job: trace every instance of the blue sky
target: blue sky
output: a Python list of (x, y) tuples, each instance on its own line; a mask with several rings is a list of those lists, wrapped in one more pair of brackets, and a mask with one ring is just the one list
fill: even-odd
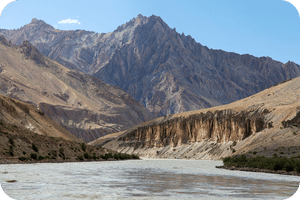
[[(41, 0), (18, 0), (9, 4), (3, 11), (0, 18), (0, 28), (11, 29), (16, 29), (29, 23), (32, 18), (41, 19), (58, 29), (69, 30), (81, 29), (103, 33), (110, 32), (139, 14), (146, 16), (156, 15), (161, 17), (171, 28), (176, 28), (177, 32), (192, 36), (199, 43), (213, 49), (221, 49), (226, 51), (244, 54), (251, 54), (255, 56), (268, 56), (285, 63), (290, 60), (300, 64), (300, 18), (296, 8), (291, 4), (282, 0), (191, 0), (187, 1), (179, 0), (103, 0), (53, 0), (49, 1)], [(68, 19), (73, 20), (72, 23), (64, 23)]]

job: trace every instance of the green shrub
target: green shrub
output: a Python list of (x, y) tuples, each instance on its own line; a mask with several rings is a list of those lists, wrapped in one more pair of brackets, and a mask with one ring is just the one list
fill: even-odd
[(25, 157), (19, 157), (18, 159), (21, 161), (26, 161), (28, 159)]
[(59, 148), (59, 154), (64, 155), (64, 148)]
[(14, 146), (14, 142), (13, 138), (9, 138), (9, 143), (13, 146)]
[(283, 170), (287, 171), (288, 172), (295, 170), (294, 169), (293, 163), (289, 160), (289, 161), (284, 164), (283, 166)]
[(110, 153), (106, 153), (106, 154), (99, 156), (103, 159), (108, 160), (109, 158), (113, 158), (113, 155)]
[(88, 153), (84, 153), (84, 158), (87, 159), (91, 159), (91, 157)]
[(84, 157), (82, 156), (77, 156), (77, 158), (79, 161), (83, 161), (84, 159)]
[(255, 151), (254, 150), (253, 155), (256, 155), (258, 153)]
[(27, 154), (24, 150), (23, 153), (23, 155), (26, 155)]
[(65, 159), (64, 148), (59, 148), (59, 156), (64, 159)]
[(37, 160), (43, 160), (45, 158), (42, 156), (38, 156)]
[(36, 152), (40, 151), (39, 150), (35, 143), (32, 143), (32, 149)]
[(14, 151), (13, 146), (10, 146), (9, 152), (10, 156), (14, 157), (12, 156), (14, 156)]
[(37, 154), (35, 153), (31, 153), (30, 156), (32, 159), (36, 160), (37, 158)]
[(81, 144), (81, 148), (85, 153), (86, 149), (86, 144), (84, 143)]
[(139, 156), (133, 154), (132, 157), (132, 159), (140, 159)]

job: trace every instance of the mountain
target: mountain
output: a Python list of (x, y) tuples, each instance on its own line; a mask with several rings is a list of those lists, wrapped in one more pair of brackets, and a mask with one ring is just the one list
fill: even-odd
[(2, 36), (0, 39), (0, 94), (4, 95), (29, 103), (33, 105), (52, 119), (57, 122), (78, 138), (82, 139), (87, 142), (94, 140), (106, 134), (127, 129), (135, 125), (153, 118), (152, 114), (129, 95), (118, 87), (109, 85), (90, 75), (81, 72), (68, 69), (45, 56), (27, 41), (24, 42), (20, 45), (12, 45)]
[(98, 160), (106, 160), (112, 157), (115, 159), (122, 159), (137, 158), (129, 155), (114, 155), (116, 152), (107, 149), (95, 147), (87, 145), (73, 135), (38, 109), (31, 105), (6, 96), (0, 95), (0, 159), (0, 164), (32, 163), (41, 162), (71, 162)]
[(226, 156), (248, 153), (266, 156), (271, 156), (278, 154), (289, 156), (294, 155), (300, 155), (300, 150), (299, 146), (300, 138), (300, 77), (279, 84), (247, 98), (226, 105), (193, 111), (161, 117), (139, 125), (125, 131), (104, 137), (90, 143), (96, 146), (102, 145), (107, 148), (125, 153), (134, 153), (144, 157), (161, 158), (182, 158), (205, 159), (219, 159)]
[(0, 95), (0, 114), (1, 112), (0, 119), (0, 131), (3, 135), (4, 132), (11, 132), (12, 135), (16, 134), (20, 129), (24, 132), (31, 132), (40, 135), (52, 137), (59, 137), (67, 140), (79, 142), (81, 141), (65, 129), (42, 112), (33, 106), (31, 105), (17, 100), (6, 96)]
[(16, 30), (0, 30), (0, 33), (16, 44), (20, 44), (27, 39), (45, 55), (71, 69), (75, 69), (92, 75), (109, 84), (118, 86), (131, 95), (140, 103), (157, 116), (166, 115), (227, 104), (254, 94), (283, 81), (300, 76), (300, 66), (292, 62), (282, 63), (267, 57), (257, 57), (210, 49), (196, 42), (192, 37), (177, 33), (175, 29), (171, 29), (159, 16), (146, 17), (139, 15), (127, 23), (120, 26), (112, 32), (100, 34), (83, 30), (69, 31), (58, 30), (40, 20), (33, 19), (31, 23)]

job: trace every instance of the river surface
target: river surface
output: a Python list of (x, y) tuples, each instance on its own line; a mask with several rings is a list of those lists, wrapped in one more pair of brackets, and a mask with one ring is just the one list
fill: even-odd
[[(214, 167), (222, 165), (222, 161), (185, 160), (131, 160), (129, 161), (91, 162), (69, 163), (53, 163), (0, 165), (0, 179), (2, 188), (7, 195), (16, 200), (57, 199), (153, 199), (207, 199), (211, 200), (216, 199), (273, 199), (285, 199), (293, 195), (296, 191), (300, 182), (300, 177), (284, 175), (250, 172), (231, 171), (223, 169), (218, 169)], [(12, 180), (18, 181), (13, 183), (6, 182)]]

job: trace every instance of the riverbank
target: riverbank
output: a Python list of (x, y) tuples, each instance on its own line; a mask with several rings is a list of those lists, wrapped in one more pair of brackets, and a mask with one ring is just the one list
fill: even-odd
[(295, 171), (289, 172), (282, 170), (278, 170), (278, 171), (267, 169), (263, 169), (247, 167), (243, 167), (227, 166), (217, 166), (215, 167), (219, 169), (234, 170), (239, 171), (256, 172), (267, 173), (278, 174), (285, 175), (300, 176), (300, 173), (299, 173)]
[(251, 156), (243, 154), (242, 155), (238, 155), (230, 157), (227, 157), (223, 158), (223, 162), (224, 166), (220, 166), (216, 168), (220, 168), (232, 170), (247, 171), (256, 172), (273, 173), (277, 174), (290, 175), (299, 176), (300, 174), (300, 157), (298, 156), (284, 157), (286, 156), (278, 156), (274, 153), (273, 157), (257, 156)]

